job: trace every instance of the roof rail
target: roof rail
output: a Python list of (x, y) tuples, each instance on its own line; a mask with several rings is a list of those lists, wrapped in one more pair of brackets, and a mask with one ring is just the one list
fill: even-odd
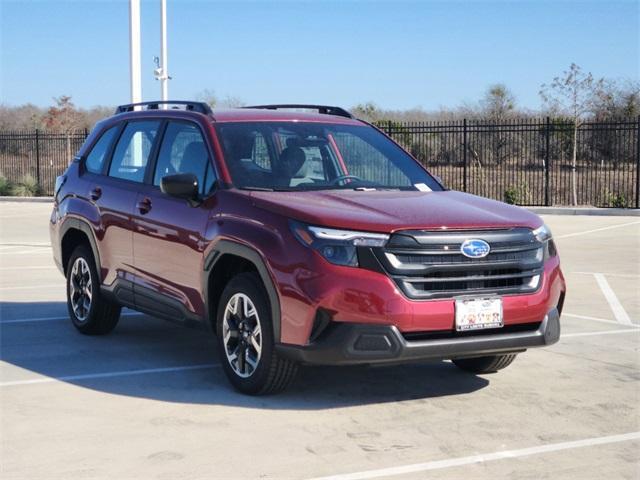
[(335, 106), (300, 104), (276, 104), (272, 105), (266, 105), (246, 106), (241, 108), (250, 109), (267, 109), (271, 110), (288, 109), (310, 109), (317, 110), (321, 114), (334, 115), (349, 118), (355, 118), (350, 112), (340, 107)]
[(118, 106), (115, 113), (117, 114), (127, 112), (134, 111), (136, 107), (147, 107), (146, 110), (158, 110), (160, 105), (174, 105), (173, 109), (178, 108), (174, 106), (180, 105), (185, 107), (184, 109), (188, 111), (193, 111), (205, 114), (212, 114), (212, 110), (208, 104), (204, 102), (190, 101), (172, 101), (169, 100), (165, 101), (154, 101), (134, 103), (122, 105)]

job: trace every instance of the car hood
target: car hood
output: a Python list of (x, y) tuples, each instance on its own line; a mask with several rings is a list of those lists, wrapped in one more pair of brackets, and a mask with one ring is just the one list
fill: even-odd
[(294, 219), (315, 225), (356, 230), (390, 233), (394, 231), (406, 229), (468, 229), (501, 228), (523, 226), (535, 229), (543, 223), (538, 216), (524, 209), (481, 197), (456, 191), (421, 192), (417, 191), (378, 191), (327, 190), (323, 191), (288, 192), (250, 192), (254, 206)]

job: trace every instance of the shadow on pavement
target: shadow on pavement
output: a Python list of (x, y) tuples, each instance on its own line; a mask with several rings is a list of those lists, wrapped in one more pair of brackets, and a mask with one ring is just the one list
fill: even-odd
[[(239, 394), (231, 388), (219, 366), (203, 369), (63, 381), (97, 391), (162, 401), (269, 409), (319, 410), (339, 407), (465, 394), (481, 389), (488, 385), (488, 380), (459, 370), (449, 362), (432, 362), (423, 364), (381, 367), (303, 367), (294, 383), (284, 393), (266, 397), (250, 397)], [(209, 331), (193, 329), (145, 316), (123, 316), (117, 328), (110, 335), (99, 337), (84, 336), (78, 333), (68, 320), (0, 324), (0, 357), (2, 361), (41, 376), (53, 377), (220, 363), (213, 336)], [(0, 322), (22, 318), (45, 317), (63, 316), (67, 306), (61, 302), (24, 303), (0, 302)], [(12, 385), (3, 388), (51, 388), (53, 384)], [(29, 372), (21, 372), (20, 377), (10, 379), (34, 378)], [(8, 380), (4, 374), (3, 382)]]

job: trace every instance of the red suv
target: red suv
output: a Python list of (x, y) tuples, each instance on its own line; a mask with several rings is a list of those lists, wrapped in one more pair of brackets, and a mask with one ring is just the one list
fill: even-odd
[(532, 347), (550, 345), (558, 340), (565, 284), (551, 232), (537, 216), (525, 210), (443, 187), (424, 167), (383, 132), (336, 106), (271, 105), (216, 112), (199, 102), (149, 102), (119, 107), (115, 115), (98, 124), (57, 184), (50, 228), (55, 261), (67, 279), (68, 312), (76, 328), (84, 334), (106, 334), (116, 326), (122, 306), (174, 321), (205, 325), (216, 332), (222, 365), (232, 384), (243, 393), (260, 394), (281, 390), (292, 380), (299, 364), (390, 364), (449, 358), (458, 366), (475, 373), (493, 372), (510, 364), (518, 353)]

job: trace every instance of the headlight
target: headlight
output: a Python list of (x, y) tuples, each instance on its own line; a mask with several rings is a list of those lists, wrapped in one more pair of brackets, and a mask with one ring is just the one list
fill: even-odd
[(538, 251), (537, 260), (545, 260), (551, 257), (555, 257), (557, 254), (557, 250), (554, 242), (552, 238), (552, 234), (548, 226), (543, 225), (532, 231), (534, 238), (545, 245)]
[(60, 190), (66, 181), (66, 175), (61, 175), (56, 177), (54, 189), (54, 199), (58, 194)]
[(543, 224), (543, 225), (532, 231), (532, 232), (535, 237), (539, 242), (543, 243), (551, 239), (552, 238), (552, 234), (550, 230), (547, 226)]
[(344, 230), (306, 225), (292, 220), (290, 223), (292, 231), (296, 237), (302, 244), (319, 252), (328, 262), (338, 265), (358, 267), (357, 247), (380, 247), (385, 245), (390, 236), (383, 234)]

